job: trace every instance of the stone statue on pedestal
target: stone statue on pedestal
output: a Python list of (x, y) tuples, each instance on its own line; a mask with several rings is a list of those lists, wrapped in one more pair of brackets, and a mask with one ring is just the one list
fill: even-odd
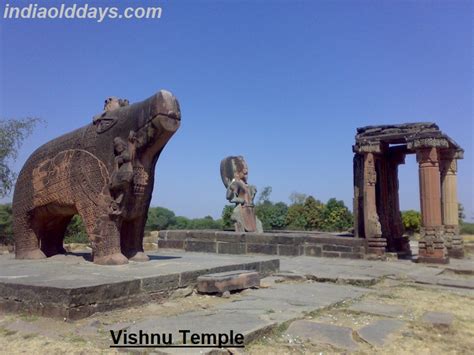
[(243, 156), (231, 156), (221, 160), (220, 170), (222, 180), (227, 189), (226, 196), (227, 200), (236, 205), (233, 212), (231, 218), (234, 223), (236, 232), (252, 232), (263, 233), (262, 222), (256, 217), (255, 212), (254, 199), (257, 191), (255, 186), (247, 184), (248, 172), (248, 168)]

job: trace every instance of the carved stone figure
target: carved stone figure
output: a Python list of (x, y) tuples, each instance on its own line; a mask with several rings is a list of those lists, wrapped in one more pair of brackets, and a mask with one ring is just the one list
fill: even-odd
[(92, 245), (94, 262), (98, 264), (124, 264), (130, 260), (145, 261), (149, 258), (144, 254), (142, 243), (145, 224), (153, 188), (155, 165), (165, 145), (180, 126), (181, 115), (178, 101), (171, 93), (162, 90), (144, 101), (129, 106), (127, 100), (107, 98), (103, 114), (96, 115), (92, 123), (55, 139), (38, 148), (28, 159), (18, 177), (13, 198), (13, 220), (17, 259), (38, 259), (64, 252), (63, 241), (65, 231), (72, 217), (77, 213), (81, 216)]
[(263, 233), (261, 221), (256, 217), (255, 212), (254, 200), (256, 193), (256, 187), (247, 183), (248, 173), (248, 168), (243, 156), (231, 156), (222, 160), (220, 165), (221, 177), (223, 182), (227, 189), (226, 196), (227, 200), (236, 205), (231, 217), (237, 232), (254, 232)]

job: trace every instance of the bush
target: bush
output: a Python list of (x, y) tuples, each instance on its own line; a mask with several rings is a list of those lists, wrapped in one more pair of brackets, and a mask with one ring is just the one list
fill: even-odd
[(467, 234), (474, 235), (474, 223), (470, 223), (464, 222), (460, 225), (460, 234)]
[(12, 209), (11, 204), (0, 204), (0, 244), (9, 245), (14, 244), (13, 229), (12, 224)]
[(305, 205), (297, 203), (299, 204), (294, 204), (290, 206), (289, 205), (288, 212), (286, 218), (286, 222), (288, 230), (305, 230), (306, 228), (307, 222), (305, 216), (305, 211), (304, 206)]
[(89, 243), (89, 239), (84, 226), (82, 219), (79, 215), (74, 215), (66, 230), (64, 239), (64, 243), (68, 244), (69, 243), (82, 243), (87, 244)]
[(273, 203), (267, 200), (262, 203), (258, 204), (255, 208), (255, 213), (262, 223), (263, 229), (266, 230), (280, 230), (286, 228), (286, 218), (288, 210), (288, 206), (283, 202)]
[(159, 207), (150, 207), (148, 213), (145, 229), (148, 231), (153, 230), (163, 230), (167, 229), (171, 225), (176, 225), (176, 220), (175, 213), (167, 208)]
[(345, 231), (353, 227), (353, 216), (342, 200), (336, 200), (335, 198), (331, 198), (324, 206), (322, 210), (322, 220), (321, 229), (325, 231), (338, 232)]
[(407, 211), (402, 211), (402, 220), (405, 230), (409, 233), (416, 233), (420, 232), (421, 222), (421, 216), (420, 212), (413, 210), (409, 210)]
[(234, 228), (234, 224), (231, 219), (234, 207), (231, 205), (225, 205), (223, 209), (222, 214), (221, 225), (223, 230), (233, 230)]

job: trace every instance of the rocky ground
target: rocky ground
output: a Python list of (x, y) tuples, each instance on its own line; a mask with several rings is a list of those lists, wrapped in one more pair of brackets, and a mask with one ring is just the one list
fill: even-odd
[(438, 354), (442, 353), (461, 354), (470, 353), (474, 347), (474, 261), (468, 258), (462, 261), (454, 260), (448, 265), (421, 265), (406, 261), (392, 261), (388, 262), (301, 257), (281, 258), (281, 270), (278, 274), (262, 279), (260, 288), (233, 293), (228, 298), (198, 294), (190, 288), (177, 290), (165, 303), (150, 303), (144, 306), (112, 311), (73, 322), (34, 316), (0, 313), (0, 347), (2, 353), (105, 354), (122, 352), (111, 348), (111, 330), (117, 330), (176, 333), (180, 328), (211, 332), (234, 330), (246, 335), (245, 349), (192, 349), (186, 352), (181, 349), (145, 349), (142, 353), (206, 353), (213, 352), (245, 354), (320, 354), (343, 353), (366, 354), (379, 353), (396, 354)]

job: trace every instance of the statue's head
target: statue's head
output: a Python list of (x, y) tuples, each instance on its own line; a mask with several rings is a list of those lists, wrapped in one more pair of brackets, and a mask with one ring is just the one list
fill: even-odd
[(248, 172), (248, 167), (243, 157), (241, 156), (231, 156), (224, 158), (221, 162), (220, 169), (222, 181), (227, 188), (233, 180), (241, 180), (247, 184)]
[(115, 153), (120, 154), (127, 149), (127, 142), (121, 138), (120, 137), (116, 137), (113, 141)]
[(161, 90), (157, 93), (156, 93), (152, 99), (152, 102), (150, 110), (151, 121), (155, 127), (160, 130), (162, 129), (169, 132), (175, 132), (179, 128), (181, 119), (181, 113), (179, 103), (175, 96), (168, 91), (164, 90)]

